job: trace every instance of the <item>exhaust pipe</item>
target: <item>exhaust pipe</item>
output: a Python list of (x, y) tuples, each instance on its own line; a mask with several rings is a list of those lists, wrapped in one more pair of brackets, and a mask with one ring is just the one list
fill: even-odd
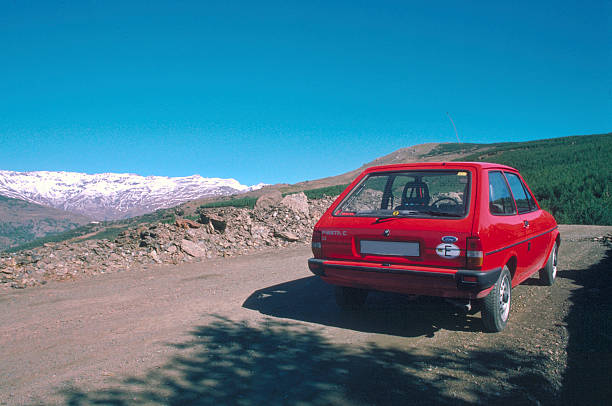
[(469, 299), (455, 299), (445, 298), (446, 302), (452, 305), (466, 313), (470, 312), (472, 309), (472, 301)]

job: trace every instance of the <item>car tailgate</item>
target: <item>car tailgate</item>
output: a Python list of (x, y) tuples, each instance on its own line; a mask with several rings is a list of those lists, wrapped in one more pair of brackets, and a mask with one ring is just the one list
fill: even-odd
[(335, 217), (332, 226), (321, 227), (323, 258), (398, 264), (409, 264), (453, 268), (465, 266), (466, 238), (470, 236), (471, 218), (461, 219), (411, 218), (393, 218), (380, 221), (375, 218), (354, 217), (349, 219)]

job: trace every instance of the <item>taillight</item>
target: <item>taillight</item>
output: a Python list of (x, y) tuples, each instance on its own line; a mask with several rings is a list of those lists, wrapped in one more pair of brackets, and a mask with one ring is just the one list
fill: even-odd
[(483, 262), (483, 254), (482, 245), (481, 241), (479, 237), (468, 237), (466, 240), (466, 267), (469, 269), (481, 269)]
[(323, 258), (322, 252), (322, 248), (321, 237), (322, 234), (320, 230), (314, 230), (313, 233), (311, 246), (314, 257), (315, 258)]

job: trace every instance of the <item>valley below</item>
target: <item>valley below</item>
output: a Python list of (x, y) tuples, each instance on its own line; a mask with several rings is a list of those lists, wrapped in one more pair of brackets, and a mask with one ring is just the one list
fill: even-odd
[(612, 281), (611, 226), (562, 226), (558, 279), (552, 287), (541, 286), (535, 276), (513, 290), (512, 316), (506, 330), (497, 334), (483, 334), (480, 314), (466, 315), (441, 299), (372, 293), (363, 311), (342, 313), (334, 303), (333, 288), (309, 273), (307, 265), (311, 247), (299, 241), (286, 246), (271, 246), (230, 258), (202, 258), (197, 262), (173, 264), (141, 264), (128, 272), (117, 272), (48, 283), (22, 290), (10, 289), (0, 292), (0, 344), (0, 405), (44, 404), (92, 405), (97, 404), (229, 404), (252, 405), (270, 404), (373, 405), (404, 404), (605, 404), (612, 393), (608, 369), (612, 362), (612, 301), (605, 291)]

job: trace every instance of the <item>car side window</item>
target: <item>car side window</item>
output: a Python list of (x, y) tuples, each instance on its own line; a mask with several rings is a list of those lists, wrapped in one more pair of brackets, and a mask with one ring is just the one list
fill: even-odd
[(522, 182), (522, 184), (526, 194), (529, 201), (531, 211), (537, 210), (538, 208), (537, 204), (536, 204), (535, 200), (524, 182)]
[(508, 181), (510, 187), (516, 203), (519, 213), (526, 213), (534, 210), (536, 206), (531, 196), (527, 191), (520, 179), (515, 173), (504, 172)]
[(489, 174), (489, 206), (491, 214), (498, 215), (503, 215), (516, 214), (516, 211), (513, 199), (505, 179), (501, 172), (497, 171), (491, 171)]

